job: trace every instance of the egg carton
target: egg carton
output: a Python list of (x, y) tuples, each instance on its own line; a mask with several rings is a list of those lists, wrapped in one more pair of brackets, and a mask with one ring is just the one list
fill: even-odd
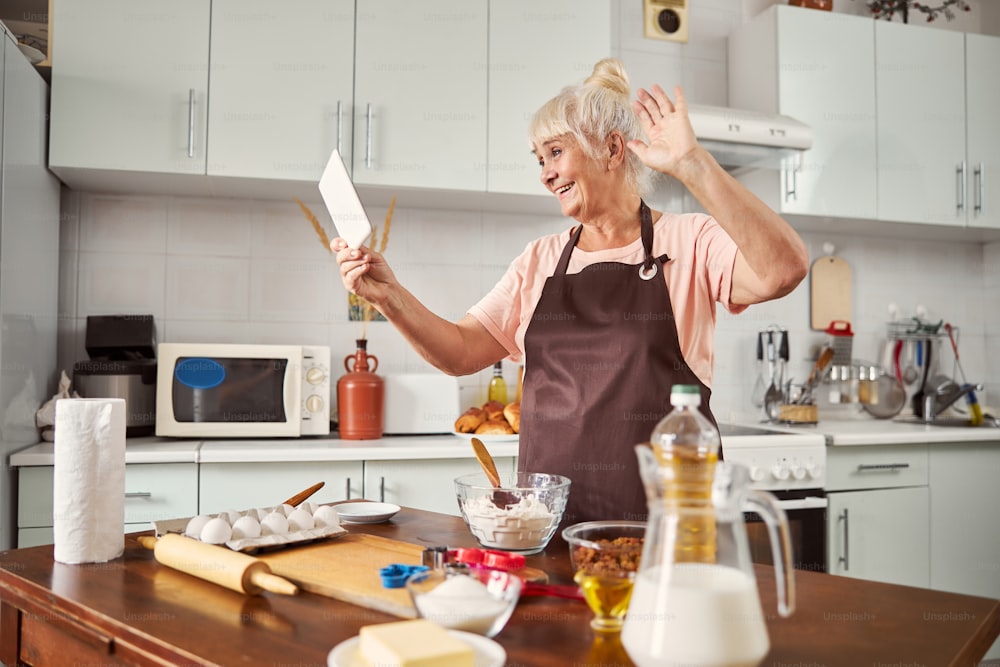
[[(264, 550), (271, 550), (300, 545), (319, 540), (340, 537), (348, 533), (340, 524), (333, 504), (316, 505), (307, 501), (296, 508), (286, 505), (240, 510), (229, 510), (219, 513), (199, 515), (191, 517), (152, 521), (157, 538), (169, 533), (181, 534), (190, 538), (227, 547), (235, 551), (251, 553)], [(256, 536), (252, 528), (255, 522), (263, 532)], [(305, 518), (306, 514), (311, 519), (312, 527)]]

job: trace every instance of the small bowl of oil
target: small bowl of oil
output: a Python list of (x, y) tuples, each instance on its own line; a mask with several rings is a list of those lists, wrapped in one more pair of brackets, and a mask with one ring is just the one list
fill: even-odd
[(590, 623), (593, 629), (600, 632), (620, 632), (624, 620), (641, 557), (646, 526), (646, 522), (628, 521), (591, 521), (572, 525), (563, 530), (562, 536), (569, 546), (571, 562), (575, 572), (574, 579), (595, 616)]

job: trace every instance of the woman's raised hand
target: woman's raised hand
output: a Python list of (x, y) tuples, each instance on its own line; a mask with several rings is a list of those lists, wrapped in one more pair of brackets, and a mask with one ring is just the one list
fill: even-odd
[(659, 85), (653, 85), (651, 92), (641, 88), (637, 92), (637, 98), (632, 104), (648, 139), (648, 144), (638, 140), (629, 141), (627, 145), (642, 161), (645, 165), (659, 172), (680, 178), (679, 171), (685, 159), (699, 146), (689, 119), (686, 100), (680, 86), (675, 87), (674, 92), (676, 102), (672, 102)]

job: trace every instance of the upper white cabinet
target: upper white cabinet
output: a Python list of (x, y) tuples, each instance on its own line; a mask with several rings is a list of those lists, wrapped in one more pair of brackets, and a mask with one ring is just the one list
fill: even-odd
[[(565, 86), (581, 82), (590, 74), (596, 62), (611, 55), (612, 9), (609, 0), (589, 0), (585, 3), (573, 0), (549, 0), (542, 4), (534, 0), (492, 0), (489, 7), (489, 129), (487, 190), (495, 193), (544, 194), (536, 161), (531, 154), (528, 139), (528, 128), (534, 113)], [(546, 59), (543, 67), (538, 60), (538, 45), (550, 45), (558, 39), (558, 57)]]
[(209, 68), (210, 0), (177, 0), (165, 3), (146, 0), (54, 0), (49, 168), (72, 184), (78, 168), (125, 172), (155, 172), (175, 174), (201, 174), (205, 173)]
[(354, 0), (287, 0), (278, 4), (272, 0), (212, 0), (211, 33), (211, 62), (207, 174), (220, 176), (285, 180), (317, 181), (335, 145), (350, 165), (351, 153), (354, 33)]
[(963, 33), (877, 20), (875, 33), (877, 90), (878, 219), (964, 226), (966, 221), (964, 176), (965, 162), (965, 76), (964, 37)]
[(487, 82), (487, 0), (359, 0), (357, 7), (355, 67), (355, 114), (353, 178), (357, 184), (481, 191), (486, 190)]
[(1000, 37), (971, 34), (966, 34), (966, 84), (967, 180), (969, 186), (966, 196), (966, 207), (968, 224), (973, 227), (1000, 228), (1000, 134), (997, 111), (1000, 107), (1000, 88), (997, 71), (1000, 66)]
[(808, 124), (814, 131), (814, 145), (798, 160), (790, 160), (779, 173), (769, 170), (754, 170), (739, 177), (780, 212), (851, 218), (874, 218), (876, 211), (876, 145), (875, 122), (874, 21), (778, 4), (766, 10), (731, 34), (729, 46), (729, 104), (733, 107), (787, 115)]
[(53, 53), (50, 167), (73, 187), (196, 192), (212, 188), (205, 176), (316, 182), (338, 137), (349, 157), (353, 68), (354, 0), (290, 0), (279, 5), (265, 0), (178, 0), (165, 3), (146, 0), (55, 0)]

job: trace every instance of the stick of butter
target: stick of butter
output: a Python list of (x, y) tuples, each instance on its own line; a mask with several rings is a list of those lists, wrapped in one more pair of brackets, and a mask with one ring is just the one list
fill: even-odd
[(424, 618), (365, 626), (360, 629), (360, 653), (370, 664), (382, 667), (474, 667), (475, 655), (472, 647), (451, 635), (442, 627)]

